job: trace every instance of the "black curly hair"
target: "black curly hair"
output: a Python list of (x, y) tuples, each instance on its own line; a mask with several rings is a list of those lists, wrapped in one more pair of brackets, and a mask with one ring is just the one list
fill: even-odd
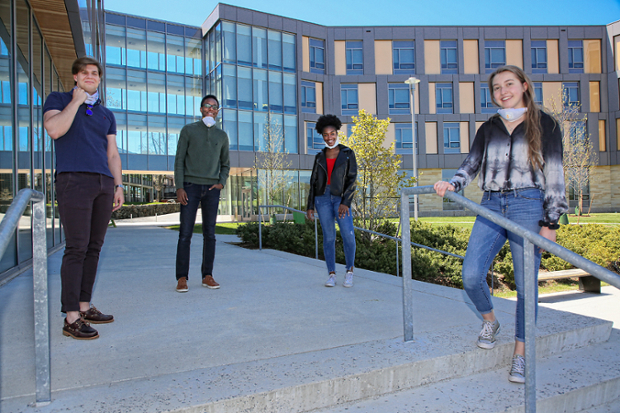
[(340, 130), (342, 123), (338, 117), (334, 115), (329, 114), (320, 116), (316, 123), (316, 127), (315, 128), (318, 133), (322, 136), (323, 129), (328, 126), (333, 126), (336, 130)]

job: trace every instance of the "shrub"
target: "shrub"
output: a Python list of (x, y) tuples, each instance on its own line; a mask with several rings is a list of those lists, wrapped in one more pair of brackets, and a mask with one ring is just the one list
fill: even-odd
[[(619, 263), (620, 251), (620, 228), (593, 224), (581, 226), (562, 226), (557, 233), (557, 243), (598, 264), (613, 270)], [(412, 278), (421, 281), (454, 287), (462, 288), (462, 259), (421, 248), (413, 247), (411, 257)], [(307, 220), (304, 224), (284, 223), (277, 223), (273, 225), (263, 225), (263, 247), (280, 250), (310, 257), (315, 257), (314, 223)], [(396, 241), (356, 230), (356, 267), (396, 275)], [(449, 225), (434, 225), (418, 221), (411, 224), (411, 242), (463, 256), (465, 256), (471, 230)], [(494, 270), (499, 279), (513, 289), (515, 288), (512, 258), (508, 242), (499, 252), (494, 262)], [(248, 223), (237, 228), (237, 233), (245, 244), (252, 247), (258, 247), (258, 223)], [(571, 268), (573, 266), (545, 251), (542, 259), (541, 268), (551, 271)], [(385, 221), (377, 227), (377, 232), (396, 237), (397, 227), (393, 222)], [(345, 263), (342, 239), (337, 231), (336, 248), (336, 261), (341, 264)], [(322, 245), (322, 231), (318, 229), (319, 259), (324, 259)], [(403, 246), (399, 244), (398, 254), (400, 259)], [(402, 263), (400, 263), (399, 273), (402, 273)]]

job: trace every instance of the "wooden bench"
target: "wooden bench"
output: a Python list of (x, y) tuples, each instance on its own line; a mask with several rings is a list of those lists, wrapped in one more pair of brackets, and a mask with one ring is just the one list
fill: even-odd
[(586, 292), (601, 293), (601, 284), (600, 280), (581, 269), (568, 269), (570, 270), (565, 270), (542, 273), (539, 272), (538, 281), (544, 281), (569, 278), (579, 278), (579, 290)]

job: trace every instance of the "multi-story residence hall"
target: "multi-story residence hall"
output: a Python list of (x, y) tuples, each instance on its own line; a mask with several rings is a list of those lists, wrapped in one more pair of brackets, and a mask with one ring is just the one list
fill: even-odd
[[(572, 102), (582, 105), (578, 117), (572, 122), (573, 131), (585, 130), (593, 141), (599, 158), (586, 191), (586, 209), (591, 200), (592, 211), (619, 211), (620, 191), (614, 180), (620, 170), (620, 114), (618, 89), (620, 72), (620, 21), (605, 26), (431, 27), (329, 27), (219, 3), (201, 28), (105, 11), (94, 0), (9, 0), (0, 2), (0, 213), (4, 212), (19, 189), (28, 187), (43, 191), (48, 201), (48, 247), (62, 248), (62, 227), (56, 216), (53, 175), (53, 144), (42, 128), (42, 103), (51, 91), (71, 89), (70, 64), (78, 55), (91, 54), (106, 64), (102, 90), (107, 106), (115, 113), (118, 124), (117, 142), (122, 158), (127, 201), (150, 201), (157, 197), (174, 197), (173, 164), (179, 134), (183, 125), (198, 120), (200, 98), (210, 92), (221, 98), (221, 125), (230, 137), (232, 170), (219, 207), (223, 219), (247, 220), (255, 217), (259, 191), (255, 158), (265, 147), (265, 124), (278, 122), (291, 165), (288, 183), (277, 201), (304, 210), (314, 154), (323, 147), (322, 139), (314, 131), (314, 124), (321, 114), (334, 113), (345, 122), (344, 132), (349, 134), (353, 116), (362, 108), (382, 119), (391, 118), (385, 144), (395, 143), (396, 152), (402, 155), (402, 170), (411, 171), (413, 146), (408, 78), (419, 78), (414, 100), (418, 162), (421, 186), (450, 178), (466, 156), (479, 125), (495, 112), (486, 83), (489, 72), (506, 63), (522, 67), (534, 79), (538, 103), (547, 106)], [(30, 223), (25, 218), (8, 251), (0, 260), (0, 277), (28, 266), (31, 255)], [(431, 195), (420, 197), (420, 214), (459, 214), (456, 206)], [(474, 183), (463, 194), (477, 202), (481, 195)], [(572, 205), (577, 204), (572, 187), (568, 193)]]
[[(449, 179), (466, 157), (478, 127), (496, 111), (487, 84), (488, 74), (505, 63), (523, 67), (533, 80), (538, 103), (545, 106), (580, 103), (582, 116), (574, 120), (572, 130), (585, 130), (590, 136), (598, 153), (599, 165), (593, 170), (589, 187), (585, 188), (587, 208), (591, 198), (593, 211), (615, 211), (620, 209), (620, 193), (611, 178), (620, 172), (619, 145), (618, 47), (620, 40), (620, 21), (607, 26), (499, 27), (328, 27), (232, 6), (219, 4), (203, 24), (205, 56), (205, 91), (221, 96), (223, 125), (230, 138), (235, 175), (255, 174), (251, 169), (255, 152), (263, 143), (263, 126), (269, 117), (284, 124), (285, 146), (293, 163), (289, 193), (293, 207), (303, 207), (314, 153), (323, 147), (322, 140), (314, 131), (314, 123), (321, 114), (336, 113), (350, 129), (353, 116), (362, 108), (382, 119), (391, 118), (385, 144), (395, 143), (396, 152), (403, 155), (402, 169), (412, 169), (412, 121), (408, 77), (415, 76), (420, 80), (415, 92), (415, 129), (421, 185), (431, 184), (440, 179)], [(422, 196), (419, 208), (422, 214), (441, 214), (458, 208), (434, 196)], [(476, 184), (463, 191), (468, 198), (479, 201), (481, 194)], [(234, 180), (228, 189), (233, 200), (242, 187)], [(232, 203), (240, 207), (227, 213), (245, 216), (244, 203)], [(569, 188), (570, 205), (576, 205), (575, 190)]]

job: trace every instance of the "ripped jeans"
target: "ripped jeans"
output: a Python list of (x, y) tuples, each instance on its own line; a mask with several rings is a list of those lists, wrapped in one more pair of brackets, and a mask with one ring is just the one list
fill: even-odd
[(336, 234), (335, 223), (337, 220), (343, 242), (346, 265), (347, 271), (354, 267), (356, 244), (351, 212), (349, 209), (349, 214), (340, 219), (338, 216), (338, 209), (343, 199), (339, 196), (335, 196), (330, 193), (330, 187), (328, 184), (325, 189), (325, 194), (320, 196), (315, 197), (315, 209), (319, 217), (323, 234), (323, 249), (328, 272), (335, 272), (335, 248)]

